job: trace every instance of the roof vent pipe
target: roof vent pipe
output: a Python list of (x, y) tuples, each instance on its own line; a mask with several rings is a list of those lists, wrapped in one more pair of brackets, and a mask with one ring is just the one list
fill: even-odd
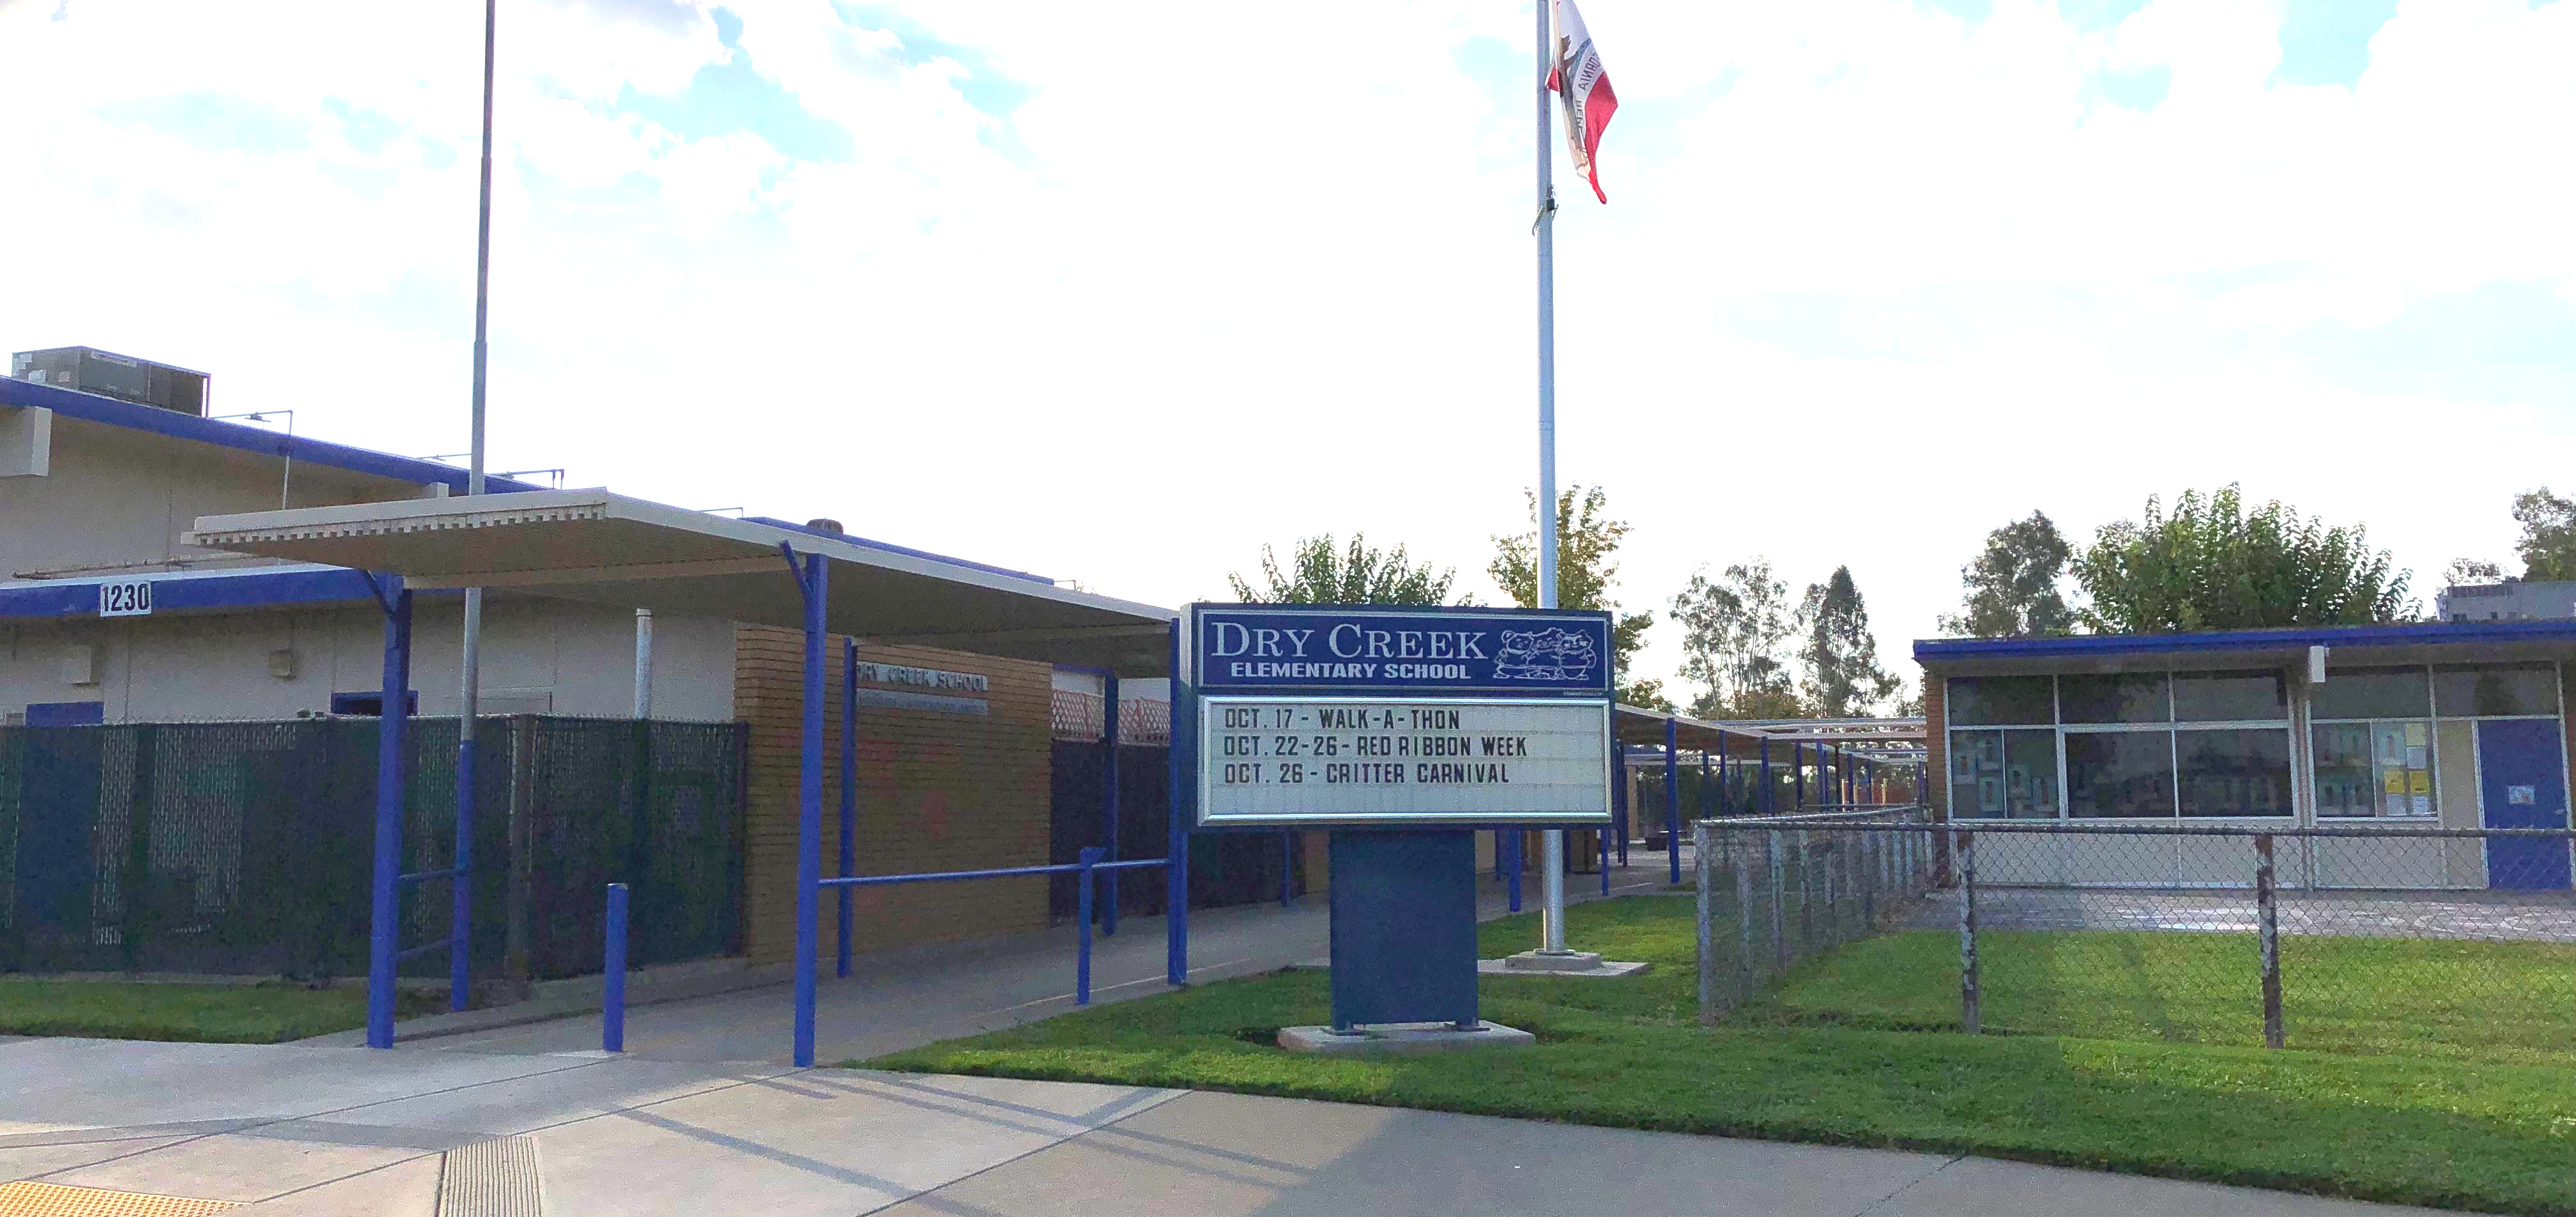
[(834, 519), (822, 518), (808, 520), (806, 527), (816, 531), (834, 534), (844, 534), (843, 524)]

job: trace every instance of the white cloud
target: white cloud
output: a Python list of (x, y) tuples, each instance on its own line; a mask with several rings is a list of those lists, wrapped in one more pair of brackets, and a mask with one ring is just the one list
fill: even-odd
[[(822, 0), (740, 3), (741, 52), (797, 106), (687, 92), (727, 52), (707, 7), (520, 1), (503, 6), (494, 278), (494, 457), (685, 504), (840, 517), (862, 532), (1068, 577), (1145, 600), (1212, 594), (1267, 541), (1360, 528), (1479, 573), (1532, 477), (1528, 14), (1450, 0), (1384, 4), (1330, 30), (1257, 6), (1000, 3), (904, 5), (895, 29), (857, 28)], [(2157, 0), (2111, 29), (2075, 31), (2039, 0), (2000, 0), (1974, 25), (1897, 0), (1721, 5), (1595, 0), (1586, 13), (1627, 104), (1604, 143), (1605, 209), (1568, 180), (1559, 249), (1562, 475), (1607, 485), (1633, 533), (1624, 580), (1632, 607), (1655, 607), (1695, 569), (1766, 551), (1798, 582), (1852, 564), (1892, 656), (1929, 630), (1985, 529), (2041, 506), (2078, 534), (2155, 494), (2235, 480), (2337, 520), (2364, 520), (2425, 578), (2456, 554), (2504, 554), (2509, 493), (2545, 480), (2574, 402), (2431, 399), (2344, 387), (2288, 345), (2319, 324), (2367, 328), (2479, 283), (2538, 280), (2576, 301), (2567, 147), (2576, 145), (2576, 4), (2410, 0), (2378, 34), (2356, 86), (2273, 86), (2278, 15), (2252, 0)], [(299, 429), (410, 453), (463, 446), (481, 30), (474, 6), (267, 6), (254, 15), (167, 0), (0, 7), (0, 224), (18, 236), (0, 328), (11, 349), (85, 341), (213, 370), (224, 401), (300, 408)], [(196, 93), (253, 102), (305, 135), (302, 148), (251, 153), (101, 111)], [(2094, 76), (2165, 70), (2168, 94), (2145, 113), (2103, 102)], [(848, 161), (811, 161), (761, 115), (847, 130)]]

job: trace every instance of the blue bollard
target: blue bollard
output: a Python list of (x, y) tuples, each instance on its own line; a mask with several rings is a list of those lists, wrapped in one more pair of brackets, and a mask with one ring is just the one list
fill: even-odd
[(1103, 859), (1105, 852), (1101, 847), (1084, 847), (1079, 851), (1078, 893), (1079, 944), (1078, 949), (1076, 1006), (1090, 1005), (1091, 978), (1092, 924), (1094, 905), (1094, 867)]
[(605, 988), (603, 1019), (602, 1050), (608, 1052), (623, 1052), (628, 936), (629, 888), (623, 883), (610, 883), (608, 887), (603, 970)]

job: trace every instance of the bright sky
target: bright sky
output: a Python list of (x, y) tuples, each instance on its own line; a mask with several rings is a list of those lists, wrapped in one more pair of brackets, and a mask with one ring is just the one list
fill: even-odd
[[(856, 532), (1049, 574), (1152, 603), (1218, 596), (1266, 541), (1358, 529), (1456, 567), (1491, 602), (1483, 566), (1535, 478), (1530, 9), (1508, 0), (1310, 6), (1178, 3), (502, 0), (491, 390), (493, 467), (569, 466), (570, 479), (690, 506), (841, 519)], [(1623, 104), (1601, 152), (1606, 208), (1559, 172), (1560, 468), (1634, 524), (1622, 577), (1628, 606), (1658, 608), (1696, 570), (1766, 553), (1796, 586), (1851, 565), (1891, 659), (1932, 631), (1986, 529), (2041, 507), (2078, 537), (2157, 494), (2226, 483), (2370, 530), (2429, 591), (2451, 557), (2510, 558), (2512, 493), (2556, 479), (2576, 420), (2576, 2), (2556, 0), (1591, 0), (1584, 12)], [(421, 456), (466, 446), (481, 5), (0, 0), (0, 350), (90, 344), (213, 372), (217, 412), (293, 407), (299, 432)], [(1672, 629), (1657, 628), (1646, 675), (1678, 662)]]

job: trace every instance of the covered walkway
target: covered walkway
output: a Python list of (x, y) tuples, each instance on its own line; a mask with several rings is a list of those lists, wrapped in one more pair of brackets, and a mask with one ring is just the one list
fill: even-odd
[[(411, 595), (428, 588), (510, 588), (538, 596), (802, 629), (803, 641), (794, 897), (794, 986), (790, 1057), (798, 1066), (815, 1063), (815, 1002), (823, 894), (836, 886), (839, 970), (847, 972), (853, 930), (852, 885), (886, 880), (861, 874), (853, 854), (855, 737), (844, 731), (838, 858), (829, 878), (822, 858), (828, 650), (831, 635), (1079, 666), (1117, 676), (1170, 676), (1180, 653), (1175, 612), (1062, 587), (1043, 577), (872, 541), (829, 528), (758, 519), (737, 520), (587, 489), (368, 503), (200, 518), (188, 541), (211, 549), (363, 570), (385, 617), (383, 705), (401, 705), (410, 686)], [(394, 975), (403, 958), (441, 952), (451, 961), (451, 1008), (465, 1010), (470, 989), (465, 947), (472, 929), (473, 751), (459, 750), (458, 805), (430, 824), (452, 825), (452, 864), (401, 874), (406, 822), (424, 811), (403, 806), (403, 715), (381, 719), (371, 917), (369, 1046), (391, 1048)], [(1175, 814), (1165, 858), (1123, 860), (1124, 867), (1164, 869), (1167, 886), (1166, 981), (1178, 985), (1187, 975), (1187, 830)], [(406, 890), (452, 897), (453, 915), (445, 938), (406, 944), (395, 940)], [(976, 871), (980, 875), (1033, 874), (1046, 866)]]

